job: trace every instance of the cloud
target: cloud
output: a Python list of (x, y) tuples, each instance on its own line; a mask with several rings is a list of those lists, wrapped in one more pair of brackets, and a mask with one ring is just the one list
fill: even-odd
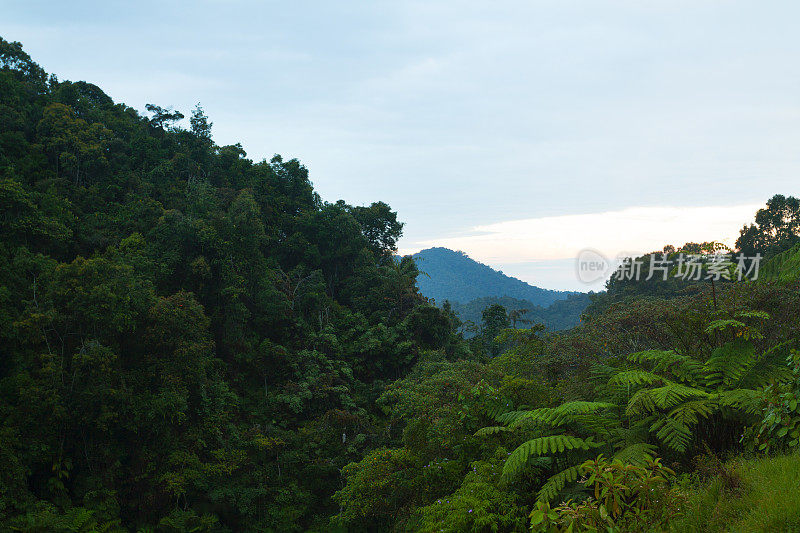
[(463, 251), (475, 259), (490, 264), (507, 264), (569, 259), (574, 257), (583, 249), (592, 248), (611, 258), (621, 254), (644, 253), (661, 249), (666, 244), (682, 245), (687, 242), (720, 241), (732, 246), (742, 226), (752, 220), (753, 215), (760, 205), (749, 204), (732, 206), (686, 207), (635, 207), (599, 213), (566, 215), (508, 221), (474, 227), (465, 235), (420, 241), (402, 251), (407, 253), (433, 246), (440, 246)]

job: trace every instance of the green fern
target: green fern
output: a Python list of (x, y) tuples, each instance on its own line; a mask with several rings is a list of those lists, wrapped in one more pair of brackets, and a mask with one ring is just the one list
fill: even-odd
[(550, 477), (538, 492), (537, 497), (538, 501), (550, 502), (563, 490), (567, 483), (575, 482), (579, 476), (580, 465), (574, 465)]
[(763, 409), (762, 395), (759, 391), (751, 389), (736, 389), (720, 392), (717, 396), (717, 400), (720, 406), (727, 407), (737, 410), (750, 415), (760, 415)]
[(502, 432), (510, 432), (511, 430), (508, 426), (489, 426), (479, 429), (475, 434), (475, 436), (484, 436), (496, 434)]
[(623, 387), (628, 388), (637, 387), (641, 385), (652, 385), (652, 384), (664, 382), (665, 378), (654, 373), (642, 370), (629, 370), (619, 372), (611, 377), (608, 382), (608, 385), (614, 387)]
[(613, 455), (613, 459), (616, 459), (624, 463), (633, 464), (639, 466), (646, 464), (656, 456), (653, 452), (657, 451), (657, 446), (643, 442), (639, 442), (627, 446), (619, 450)]
[(626, 414), (634, 416), (641, 415), (647, 415), (662, 410), (672, 409), (681, 402), (690, 399), (708, 397), (709, 393), (697, 388), (690, 387), (677, 383), (669, 383), (665, 386), (649, 389), (642, 389), (636, 392), (628, 403), (626, 410)]
[(702, 364), (698, 361), (692, 358), (678, 353), (673, 350), (647, 350), (640, 352), (634, 353), (627, 356), (628, 360), (640, 364), (645, 364), (652, 365), (654, 372), (659, 372), (669, 374), (677, 381), (692, 383), (696, 383), (702, 374)]
[(687, 427), (692, 427), (696, 425), (701, 418), (708, 418), (713, 414), (719, 410), (719, 405), (714, 398), (704, 398), (704, 399), (689, 401), (681, 404), (669, 412), (668, 416)]
[(792, 348), (796, 345), (796, 341), (786, 341), (768, 349), (764, 353), (757, 357), (755, 357), (747, 369), (740, 378), (737, 385), (742, 388), (756, 388), (765, 386), (774, 381), (787, 381), (792, 379), (792, 372), (790, 368), (786, 363), (787, 358)]
[(767, 261), (762, 265), (759, 272), (758, 283), (768, 282), (789, 283), (796, 281), (800, 276), (800, 242), (790, 249), (778, 254)]
[(692, 433), (689, 427), (677, 420), (668, 417), (664, 417), (656, 420), (651, 427), (651, 431), (655, 432), (658, 439), (664, 443), (669, 448), (678, 452), (683, 452), (687, 450), (692, 438)]
[(532, 439), (525, 442), (515, 449), (510, 455), (506, 461), (502, 473), (504, 477), (509, 478), (517, 475), (526, 467), (531, 457), (565, 452), (571, 450), (587, 450), (591, 448), (600, 446), (601, 444), (595, 443), (591, 437), (584, 439), (567, 435), (553, 435), (549, 436)]
[(603, 402), (574, 401), (568, 402), (553, 408), (542, 408), (530, 411), (513, 411), (499, 416), (497, 420), (511, 428), (516, 428), (525, 423), (544, 425), (555, 427), (578, 420), (580, 415), (584, 415), (596, 412), (607, 408), (614, 407), (614, 404)]
[(679, 403), (690, 398), (708, 397), (709, 393), (700, 389), (676, 383), (672, 383), (662, 387), (656, 388), (650, 390), (652, 396), (655, 404), (661, 409), (669, 409), (675, 407)]
[(716, 348), (704, 366), (707, 387), (731, 387), (738, 383), (747, 372), (755, 361), (755, 348), (749, 341), (737, 340)]

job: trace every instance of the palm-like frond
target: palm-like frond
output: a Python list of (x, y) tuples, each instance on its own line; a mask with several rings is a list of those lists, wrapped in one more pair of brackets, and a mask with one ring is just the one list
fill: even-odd
[(704, 366), (705, 381), (707, 386), (713, 388), (720, 387), (729, 388), (735, 385), (746, 374), (755, 361), (755, 349), (751, 341), (737, 340), (716, 348)]
[(642, 465), (653, 459), (657, 446), (643, 442), (637, 442), (619, 450), (614, 454), (613, 458), (629, 464)]
[(678, 381), (692, 383), (696, 383), (702, 375), (702, 364), (693, 358), (679, 354), (672, 350), (648, 350), (640, 352), (634, 353), (627, 356), (628, 360), (640, 364), (651, 364), (654, 372), (658, 372), (670, 374)]
[(702, 399), (689, 401), (681, 403), (666, 415), (677, 421), (685, 426), (690, 427), (694, 426), (698, 423), (700, 418), (708, 418), (720, 408), (715, 398), (704, 398)]
[(577, 480), (579, 473), (580, 465), (574, 465), (550, 477), (547, 481), (537, 493), (537, 500), (551, 502), (564, 488), (566, 484)]
[(773, 381), (786, 381), (792, 378), (791, 368), (786, 364), (786, 359), (795, 343), (792, 341), (787, 341), (770, 348), (758, 357), (753, 358), (752, 362), (744, 373), (740, 376), (737, 386), (743, 388), (756, 388), (764, 386)]
[(509, 432), (512, 430), (506, 426), (489, 426), (479, 429), (475, 434), (475, 436), (484, 436), (491, 435), (503, 432)]
[(606, 408), (614, 407), (612, 403), (602, 402), (575, 401), (569, 402), (553, 408), (542, 408), (529, 411), (513, 411), (499, 416), (497, 420), (511, 428), (516, 428), (525, 423), (546, 425), (556, 427), (577, 420), (580, 415), (590, 414)]
[(608, 385), (614, 387), (622, 387), (633, 388), (642, 385), (651, 385), (657, 383), (661, 383), (668, 380), (654, 373), (642, 370), (628, 370), (616, 373), (608, 380)]
[(636, 392), (629, 402), (625, 412), (630, 415), (646, 415), (661, 410), (672, 409), (681, 402), (691, 398), (701, 398), (708, 397), (709, 393), (697, 388), (691, 387), (677, 383), (669, 383), (665, 386), (649, 389), (642, 389)]
[(529, 440), (517, 447), (509, 456), (504, 466), (502, 473), (504, 477), (513, 477), (522, 471), (527, 465), (531, 457), (558, 453), (562, 453), (566, 451), (579, 449), (586, 450), (601, 445), (594, 442), (592, 437), (585, 439), (567, 435), (552, 435), (550, 436), (542, 437)]
[(717, 394), (717, 401), (720, 406), (732, 408), (750, 415), (760, 415), (763, 407), (762, 400), (762, 396), (759, 391), (752, 389), (734, 389), (727, 391), (723, 391)]
[(677, 420), (667, 417), (660, 417), (651, 425), (651, 431), (655, 432), (658, 439), (662, 441), (665, 445), (673, 450), (680, 452), (686, 451), (692, 439), (691, 429), (681, 422)]

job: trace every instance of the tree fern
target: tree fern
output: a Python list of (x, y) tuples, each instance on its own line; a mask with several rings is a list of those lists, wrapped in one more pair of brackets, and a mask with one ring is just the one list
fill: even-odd
[(696, 425), (701, 418), (708, 418), (719, 409), (719, 404), (715, 398), (703, 398), (703, 399), (688, 401), (679, 405), (666, 415), (687, 427), (692, 427)]
[(634, 353), (627, 356), (628, 360), (640, 364), (648, 364), (652, 366), (653, 372), (659, 372), (669, 374), (677, 381), (695, 383), (702, 375), (702, 364), (698, 361), (688, 356), (680, 354), (672, 350), (648, 350), (640, 352)]
[(575, 482), (579, 476), (580, 465), (575, 465), (565, 469), (549, 478), (537, 493), (537, 501), (551, 501), (563, 490), (567, 483)]
[(759, 391), (751, 389), (733, 389), (735, 390), (723, 391), (717, 395), (717, 400), (720, 406), (731, 408), (750, 415), (756, 415), (760, 414), (763, 408), (762, 401), (762, 396)]
[(614, 387), (619, 387), (634, 388), (643, 385), (652, 385), (652, 384), (664, 382), (665, 378), (654, 373), (642, 370), (630, 370), (618, 372), (608, 380), (608, 385)]
[(552, 435), (548, 436), (532, 439), (525, 442), (515, 449), (507, 459), (502, 472), (503, 476), (507, 478), (515, 476), (521, 472), (527, 465), (529, 460), (533, 456), (540, 456), (549, 454), (562, 453), (569, 450), (586, 450), (601, 445), (594, 442), (592, 437), (585, 439), (567, 435)]
[(636, 392), (630, 400), (626, 409), (626, 413), (630, 415), (646, 415), (661, 410), (665, 410), (673, 408), (686, 399), (708, 397), (709, 393), (700, 389), (676, 383), (669, 383), (665, 386), (649, 389), (642, 389)]
[(509, 432), (512, 430), (506, 426), (489, 426), (479, 429), (475, 434), (475, 436), (485, 436), (495, 434), (502, 432)]
[(612, 457), (623, 462), (636, 465), (643, 465), (654, 458), (657, 446), (643, 442), (637, 442), (619, 450)]
[(715, 349), (704, 366), (705, 381), (708, 387), (733, 387), (747, 372), (755, 361), (755, 349), (751, 342), (742, 340), (735, 340)]
[(740, 378), (737, 385), (741, 388), (755, 388), (765, 386), (774, 381), (787, 381), (792, 379), (792, 373), (790, 368), (786, 363), (786, 359), (789, 354), (791, 349), (796, 345), (796, 341), (787, 341), (772, 347), (759, 356), (753, 358), (752, 362)]
[(553, 408), (542, 408), (529, 411), (513, 411), (496, 417), (498, 421), (507, 425), (511, 428), (515, 428), (524, 423), (546, 425), (556, 427), (572, 421), (577, 420), (577, 416), (593, 413), (614, 406), (613, 404), (605, 402), (572, 401)]
[(677, 420), (667, 417), (657, 418), (651, 427), (651, 431), (655, 432), (658, 439), (664, 443), (669, 448), (678, 452), (683, 452), (687, 450), (692, 438), (692, 433), (689, 427)]
[(650, 389), (650, 392), (655, 404), (661, 409), (669, 409), (674, 407), (681, 402), (690, 398), (708, 397), (709, 393), (700, 389), (676, 383), (672, 383), (661, 387)]

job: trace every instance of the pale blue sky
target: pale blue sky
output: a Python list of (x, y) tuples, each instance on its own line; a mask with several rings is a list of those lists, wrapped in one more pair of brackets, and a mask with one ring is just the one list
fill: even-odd
[[(591, 226), (602, 227), (609, 213), (636, 207), (728, 206), (759, 205), (774, 193), (799, 194), (800, 174), (800, 4), (788, 1), (762, 2), (683, 0), (464, 2), (261, 2), (239, 1), (173, 2), (53, 2), (0, 0), (0, 36), (21, 42), (37, 62), (61, 79), (84, 79), (98, 84), (113, 98), (143, 110), (146, 103), (175, 107), (187, 114), (199, 100), (214, 123), (215, 140), (222, 145), (240, 141), (252, 159), (278, 154), (303, 160), (323, 198), (361, 204), (382, 199), (394, 207), (407, 225), (401, 249), (413, 250), (439, 242), (461, 242), (466, 252), (513, 275), (515, 263), (526, 266), (517, 273), (527, 281), (558, 288), (574, 287), (566, 279), (539, 280), (530, 262), (555, 259), (537, 251), (548, 235), (497, 235), (505, 243), (502, 255), (465, 238), (507, 221), (596, 213)], [(581, 243), (579, 230), (558, 238), (565, 242)], [(515, 256), (513, 238), (526, 241)], [(730, 222), (732, 233), (748, 220)]]

